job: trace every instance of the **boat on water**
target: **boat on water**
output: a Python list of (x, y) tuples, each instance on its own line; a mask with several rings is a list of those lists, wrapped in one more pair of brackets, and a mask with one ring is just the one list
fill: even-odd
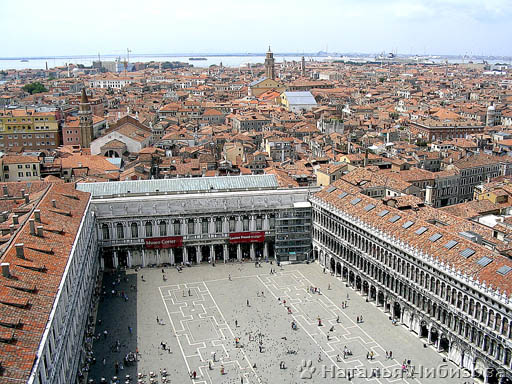
[(188, 59), (191, 61), (203, 61), (207, 60), (207, 58), (201, 57), (192, 57)]
[(27, 59), (23, 59), (19, 61), (23, 62), (29, 62), (29, 60)]

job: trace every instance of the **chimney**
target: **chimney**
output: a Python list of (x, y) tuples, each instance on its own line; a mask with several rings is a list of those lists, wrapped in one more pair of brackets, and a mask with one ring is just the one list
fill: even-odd
[(34, 213), (35, 221), (39, 223), (41, 222), (40, 211), (39, 209), (35, 210), (34, 209)]
[(23, 197), (25, 197), (25, 204), (28, 204), (30, 202), (30, 198), (29, 194), (27, 194)]
[(8, 263), (1, 263), (2, 275), (7, 278), (11, 277), (10, 276), (10, 264)]
[(54, 199), (51, 200), (52, 206), (54, 208), (56, 208), (56, 200)]
[(4, 222), (8, 219), (9, 213), (8, 211), (3, 211), (2, 214), (2, 222)]
[(21, 189), (21, 196), (24, 197), (25, 195), (25, 189)]
[(14, 233), (14, 224), (11, 224), (9, 227), (10, 235), (13, 235)]
[(16, 256), (21, 259), (24, 259), (24, 244), (22, 243), (17, 243), (19, 244), (15, 244), (16, 250)]
[(19, 223), (18, 215), (14, 214), (12, 217), (12, 220), (14, 225), (18, 225)]
[(4, 185), (3, 188), (3, 193), (4, 197), (8, 197), (9, 196), (8, 189), (6, 185)]
[(36, 234), (35, 227), (35, 223), (34, 219), (29, 219), (30, 233), (31, 235), (35, 235)]
[(43, 226), (37, 226), (37, 236), (40, 237), (44, 237), (43, 232)]

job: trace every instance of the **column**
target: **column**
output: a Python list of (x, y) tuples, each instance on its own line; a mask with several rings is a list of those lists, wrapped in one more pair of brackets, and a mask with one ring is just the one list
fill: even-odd
[(242, 223), (241, 216), (237, 216), (236, 218), (235, 231), (238, 232), (242, 232), (243, 228)]
[(174, 265), (175, 263), (175, 261), (174, 248), (170, 248), (169, 250), (170, 254), (170, 261), (171, 265)]
[(116, 270), (117, 269), (119, 264), (118, 265), (118, 260), (117, 251), (113, 251), (113, 266)]
[(255, 245), (256, 244), (252, 243), (250, 245), (250, 256), (251, 260), (255, 260)]
[(265, 241), (264, 243), (263, 256), (266, 262), (268, 259), (268, 243)]
[(200, 237), (201, 237), (201, 223), (200, 219), (196, 219), (198, 218), (194, 219), (194, 233)]
[(226, 234), (229, 233), (229, 219), (227, 216), (222, 218), (223, 232), (224, 233)]
[(181, 227), (181, 233), (182, 237), (183, 235), (187, 235), (188, 233), (187, 234), (187, 229), (186, 220), (182, 218), (183, 219), (179, 219)]
[(104, 255), (103, 255), (100, 260), (100, 269), (103, 270), (105, 269), (105, 266)]
[(268, 231), (269, 229), (269, 223), (268, 214), (266, 214), (264, 215), (263, 226), (263, 230)]
[(127, 264), (128, 268), (131, 268), (132, 266), (132, 260), (131, 251), (129, 250), (126, 252), (128, 253), (127, 260)]
[(255, 216), (253, 215), (252, 214), (249, 218), (249, 230), (251, 231), (255, 231), (256, 229), (256, 225)]
[(188, 253), (187, 248), (185, 245), (183, 248), (183, 263), (187, 263), (188, 261)]
[(210, 258), (211, 263), (215, 263), (215, 246), (216, 245), (212, 244), (210, 246), (210, 255), (209, 260)]
[(240, 261), (242, 260), (242, 257), (241, 244), (237, 244), (237, 260)]
[(196, 247), (196, 261), (199, 265), (202, 261), (202, 252), (201, 247), (202, 246), (198, 245)]
[(431, 325), (428, 329), (427, 343), (430, 344), (431, 344), (431, 331), (432, 327)]
[(229, 245), (225, 244), (223, 246), (223, 255), (224, 263), (226, 263), (228, 259), (228, 246)]
[(215, 217), (210, 217), (209, 220), (209, 234), (214, 234), (215, 232)]
[(156, 252), (156, 263), (157, 265), (161, 264), (160, 255), (160, 249), (157, 249)]
[(146, 266), (146, 262), (145, 253), (144, 249), (142, 249), (142, 267), (145, 267)]

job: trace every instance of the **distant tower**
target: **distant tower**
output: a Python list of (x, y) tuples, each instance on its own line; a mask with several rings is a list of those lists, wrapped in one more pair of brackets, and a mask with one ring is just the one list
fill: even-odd
[(306, 68), (305, 64), (305, 60), (304, 56), (302, 56), (301, 63), (301, 74), (304, 78), (306, 74), (305, 70)]
[(495, 125), (496, 115), (495, 107), (492, 103), (488, 108), (487, 110), (486, 119), (486, 125), (490, 127)]
[(273, 53), (271, 51), (269, 45), (269, 49), (267, 53), (266, 52), (266, 57), (264, 65), (265, 65), (265, 74), (267, 78), (274, 80), (275, 78), (275, 61), (273, 57)]
[(89, 148), (93, 137), (93, 122), (91, 106), (88, 100), (88, 98), (84, 87), (82, 90), (81, 98), (79, 106), (79, 110), (78, 114), (79, 118), (80, 140), (81, 146), (84, 148)]

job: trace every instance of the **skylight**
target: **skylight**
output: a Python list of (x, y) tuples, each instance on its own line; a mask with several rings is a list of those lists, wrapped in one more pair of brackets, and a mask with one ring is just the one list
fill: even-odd
[(473, 249), (467, 248), (460, 252), (460, 255), (466, 258), (468, 258), (475, 254), (475, 251)]
[(435, 242), (441, 238), (442, 238), (442, 234), (438, 233), (436, 233), (433, 235), (428, 239), (432, 242)]
[(512, 269), (512, 267), (505, 265), (501, 267), (497, 270), (497, 272), (498, 274), (503, 275), (507, 275)]
[(423, 226), (419, 228), (415, 231), (415, 234), (420, 235), (421, 235), (427, 231), (428, 229), (429, 228)]
[(377, 216), (383, 217), (389, 213), (389, 210), (383, 210), (377, 214), (379, 215)]
[(361, 200), (361, 198), (357, 198), (357, 197), (350, 201), (351, 204), (354, 205), (358, 204)]
[(414, 221), (411, 221), (410, 220), (406, 221), (406, 222), (402, 224), (402, 228), (405, 228), (406, 229), (411, 227), (414, 223)]
[(327, 193), (330, 193), (336, 190), (336, 187), (332, 186), (327, 189)]
[(395, 215), (389, 219), (389, 222), (394, 223), (400, 219), (402, 217), (399, 215)]
[(375, 205), (371, 204), (367, 204), (369, 205), (365, 206), (364, 210), (368, 212), (369, 211), (370, 211), (375, 208)]
[(347, 192), (343, 192), (339, 194), (338, 197), (339, 198), (341, 199), (347, 196), (348, 194)]
[(484, 256), (476, 262), (479, 265), (484, 267), (490, 264), (493, 260), (490, 258), (486, 256)]
[(457, 245), (458, 243), (458, 242), (454, 240), (450, 240), (449, 242), (444, 245), (444, 246), (446, 249), (450, 249)]

